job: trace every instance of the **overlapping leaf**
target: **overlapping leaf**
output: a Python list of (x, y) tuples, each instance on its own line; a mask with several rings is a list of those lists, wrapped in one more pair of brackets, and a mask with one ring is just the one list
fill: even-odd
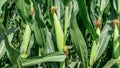
[(116, 63), (120, 62), (120, 59), (112, 59), (108, 61), (103, 67), (104, 68), (110, 68)]
[(100, 37), (98, 43), (98, 52), (97, 50), (96, 60), (99, 59), (99, 58), (104, 52), (108, 44), (113, 32), (113, 30), (110, 24), (111, 24), (111, 21), (107, 21), (107, 24), (106, 24), (101, 32)]
[(27, 19), (29, 19), (27, 18), (31, 15), (31, 11), (30, 0), (25, 0), (27, 1), (23, 0), (15, 0), (16, 7), (17, 7), (20, 13), (24, 20)]
[(94, 28), (93, 27), (91, 22), (89, 16), (86, 6), (86, 4), (85, 0), (77, 0), (79, 7), (80, 11), (78, 12), (80, 12), (83, 23), (88, 30), (91, 34), (94, 40), (95, 39), (97, 38), (97, 35)]
[(30, 66), (35, 65), (40, 63), (49, 62), (63, 62), (64, 61), (66, 57), (63, 52), (54, 52), (56, 53), (51, 53), (44, 56), (32, 58), (25, 59), (22, 61), (22, 65), (25, 66)]
[(80, 60), (82, 64), (82, 68), (87, 68), (88, 64), (87, 66), (87, 60), (88, 58), (87, 57), (88, 55), (86, 43), (82, 34), (78, 27), (77, 23), (76, 18), (73, 11), (72, 12), (71, 17), (72, 15), (70, 22), (70, 30), (71, 38), (72, 42), (76, 49), (76, 51), (79, 56)]

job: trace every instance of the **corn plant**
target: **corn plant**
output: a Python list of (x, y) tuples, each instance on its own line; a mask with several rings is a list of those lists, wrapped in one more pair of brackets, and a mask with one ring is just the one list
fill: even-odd
[(0, 68), (120, 68), (120, 4), (120, 0), (66, 0), (0, 0)]

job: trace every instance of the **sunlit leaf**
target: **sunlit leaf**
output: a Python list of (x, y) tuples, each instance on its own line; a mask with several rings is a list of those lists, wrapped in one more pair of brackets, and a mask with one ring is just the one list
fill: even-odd
[(99, 58), (104, 52), (108, 44), (113, 32), (111, 25), (111, 21), (107, 21), (107, 24), (106, 24), (101, 32), (100, 37), (98, 43), (98, 49), (97, 54), (95, 58), (97, 59), (95, 60), (99, 59)]
[(111, 68), (114, 64), (119, 62), (120, 64), (120, 59), (112, 59), (108, 61), (103, 67), (104, 68)]
[(71, 15), (72, 15), (70, 22), (70, 30), (71, 38), (72, 42), (76, 49), (76, 51), (79, 56), (80, 60), (82, 64), (82, 68), (87, 68), (88, 67), (87, 63), (88, 59), (87, 61), (88, 57), (87, 59), (88, 54), (87, 50), (86, 43), (82, 34), (78, 27), (75, 15), (74, 16), (74, 12), (73, 11)]
[(87, 9), (85, 0), (77, 0), (79, 7), (80, 11), (78, 12), (80, 12), (83, 23), (88, 30), (91, 34), (94, 40), (95, 39), (97, 38), (97, 35), (94, 28), (93, 27), (91, 22), (89, 16)]
[[(49, 62), (60, 62), (64, 61), (66, 57), (63, 52), (57, 52), (49, 54), (48, 54), (44, 56), (38, 57), (33, 58), (23, 59), (22, 64), (24, 66), (30, 66), (35, 65), (40, 63)], [(58, 58), (59, 58), (59, 59), (58, 60)]]

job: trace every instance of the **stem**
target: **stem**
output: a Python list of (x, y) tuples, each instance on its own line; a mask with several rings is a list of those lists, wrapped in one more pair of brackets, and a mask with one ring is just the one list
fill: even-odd
[(60, 68), (65, 68), (65, 62), (66, 61), (60, 63)]

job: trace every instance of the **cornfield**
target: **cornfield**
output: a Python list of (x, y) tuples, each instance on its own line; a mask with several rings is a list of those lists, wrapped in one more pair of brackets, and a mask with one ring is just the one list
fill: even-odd
[(0, 0), (0, 68), (120, 68), (120, 21), (120, 0)]

